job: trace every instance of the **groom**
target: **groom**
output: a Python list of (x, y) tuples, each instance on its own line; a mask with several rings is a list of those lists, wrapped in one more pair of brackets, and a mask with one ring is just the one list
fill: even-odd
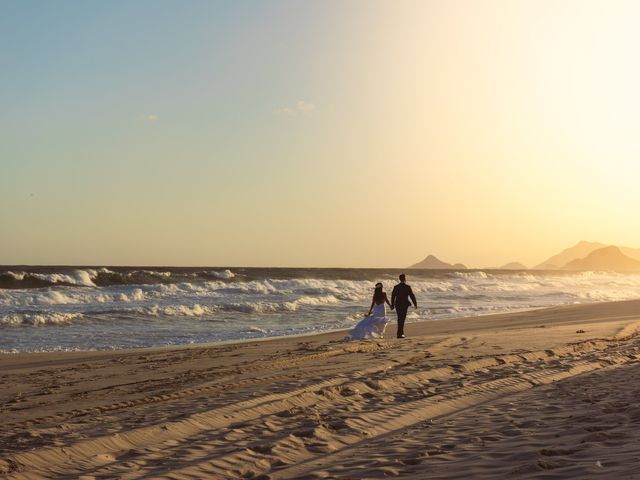
[(406, 284), (406, 278), (404, 273), (399, 276), (400, 283), (394, 286), (391, 298), (391, 309), (396, 309), (397, 317), (397, 338), (405, 338), (404, 331), (404, 325), (408, 309), (411, 303), (409, 299), (413, 302), (414, 307), (417, 308), (417, 303), (416, 298), (410, 286)]

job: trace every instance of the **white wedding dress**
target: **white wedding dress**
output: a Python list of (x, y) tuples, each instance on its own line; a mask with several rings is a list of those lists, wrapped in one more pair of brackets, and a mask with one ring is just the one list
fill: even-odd
[(352, 339), (363, 339), (382, 338), (386, 327), (390, 323), (390, 319), (386, 315), (386, 308), (384, 303), (380, 304), (374, 304), (372, 314), (366, 317), (359, 322), (352, 331), (350, 337)]

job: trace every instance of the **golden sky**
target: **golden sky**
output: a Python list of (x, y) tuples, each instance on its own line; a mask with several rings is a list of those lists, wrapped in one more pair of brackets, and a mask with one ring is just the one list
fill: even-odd
[(636, 53), (640, 40), (640, 3), (629, 1), (335, 1), (313, 3), (294, 2), (185, 2), (186, 8), (170, 2), (92, 5), (67, 0), (45, 8), (40, 3), (16, 2), (2, 18), (1, 41), (19, 46), (5, 54), (6, 77), (0, 81), (0, 97), (6, 106), (0, 114), (0, 263), (403, 267), (432, 253), (446, 261), (481, 267), (517, 261), (532, 265), (582, 239), (640, 247), (640, 228), (634, 217), (640, 201), (639, 66)]

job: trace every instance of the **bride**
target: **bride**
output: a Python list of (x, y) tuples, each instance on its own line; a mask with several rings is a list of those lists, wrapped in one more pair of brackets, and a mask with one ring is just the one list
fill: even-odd
[(384, 292), (382, 283), (376, 283), (371, 306), (366, 317), (357, 324), (351, 333), (351, 339), (359, 339), (382, 338), (386, 327), (391, 320), (386, 315), (386, 311), (385, 302), (391, 306), (386, 293)]

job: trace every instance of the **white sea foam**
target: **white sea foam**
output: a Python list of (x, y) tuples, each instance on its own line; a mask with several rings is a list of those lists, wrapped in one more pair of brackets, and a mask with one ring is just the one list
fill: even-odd
[(361, 311), (354, 313), (348, 314), (350, 315), (345, 316), (345, 321), (349, 323), (358, 321), (362, 320), (365, 316), (364, 311), (364, 307)]
[(307, 305), (317, 306), (319, 305), (338, 304), (339, 300), (335, 296), (331, 295), (326, 295), (324, 296), (318, 297), (304, 296), (299, 298), (293, 302), (298, 306)]
[(291, 301), (279, 302), (253, 302), (231, 303), (222, 304), (222, 308), (226, 311), (250, 313), (267, 313), (290, 312), (294, 312), (305, 306), (316, 306), (336, 304), (340, 301), (333, 296), (329, 295), (321, 297), (312, 297), (304, 296)]
[(457, 271), (452, 273), (457, 277), (465, 278), (478, 279), (484, 279), (489, 278), (494, 276), (486, 273), (487, 272), (482, 271), (478, 271), (464, 272)]
[(8, 271), (7, 274), (16, 280), (21, 281), (24, 279), (27, 274), (25, 273), (27, 272), (20, 272), (16, 273), (11, 271)]
[[(292, 334), (346, 327), (361, 319), (370, 304), (374, 281), (370, 279), (258, 278), (243, 272), (231, 277), (225, 273), (220, 277), (191, 272), (141, 270), (125, 273), (101, 269), (84, 269), (56, 274), (38, 274), (66, 285), (22, 289), (0, 288), (0, 349), (36, 349), (45, 344), (65, 348), (120, 348), (221, 340), (235, 338), (250, 338), (249, 334), (272, 335)], [(418, 297), (419, 309), (411, 309), (409, 320), (433, 320), (563, 304), (640, 298), (640, 276), (597, 272), (571, 274), (527, 272), (502, 273), (488, 272), (445, 272), (428, 276), (410, 275), (409, 281)], [(9, 328), (15, 326), (48, 326), (46, 339), (37, 329), (31, 337), (27, 328)], [(389, 293), (396, 282), (394, 274), (380, 277)], [(22, 272), (17, 271), (4, 277), (24, 278)], [(269, 333), (246, 330), (254, 326)], [(89, 286), (87, 278), (100, 286)], [(151, 274), (162, 281), (149, 280)]]
[(120, 293), (117, 297), (119, 301), (125, 302), (140, 301), (144, 300), (145, 296), (141, 288), (135, 288), (129, 293)]
[(227, 269), (226, 269), (222, 271), (206, 271), (205, 274), (211, 276), (215, 278), (224, 279), (230, 279), (235, 277), (235, 275), (231, 270)]
[(74, 320), (82, 318), (83, 314), (79, 313), (39, 312), (41, 313), (17, 313), (0, 316), (0, 325), (31, 325), (35, 326), (69, 324)]
[(131, 272), (126, 275), (131, 276), (132, 276), (136, 274), (141, 273), (151, 276), (159, 277), (162, 278), (166, 278), (164, 279), (171, 277), (171, 272), (163, 271), (165, 272), (155, 271), (144, 270), (140, 271), (137, 271)]
[(74, 285), (92, 286), (96, 286), (93, 281), (96, 277), (98, 273), (96, 270), (77, 270), (71, 274), (52, 273), (48, 274), (33, 273), (29, 275), (33, 277), (53, 284), (58, 283), (62, 283)]
[(134, 302), (144, 300), (146, 296), (141, 287), (118, 287), (119, 292), (114, 290), (110, 292), (108, 289), (87, 289), (83, 287), (56, 287), (39, 290), (0, 290), (0, 305), (27, 306), (50, 305), (48, 306), (61, 305), (81, 305), (102, 304), (116, 302)]
[(258, 333), (267, 334), (271, 331), (270, 330), (261, 328), (256, 326), (250, 326), (242, 330), (248, 333)]
[(191, 305), (176, 304), (166, 306), (154, 305), (140, 309), (133, 309), (135, 311), (144, 313), (148, 315), (157, 316), (161, 315), (166, 316), (185, 316), (194, 317), (206, 315), (214, 313), (217, 309), (216, 307), (204, 306), (199, 304)]
[(212, 312), (210, 308), (196, 304), (191, 306), (187, 305), (174, 305), (168, 306), (163, 308), (163, 314), (172, 316), (176, 315), (191, 316), (200, 316), (205, 315)]

